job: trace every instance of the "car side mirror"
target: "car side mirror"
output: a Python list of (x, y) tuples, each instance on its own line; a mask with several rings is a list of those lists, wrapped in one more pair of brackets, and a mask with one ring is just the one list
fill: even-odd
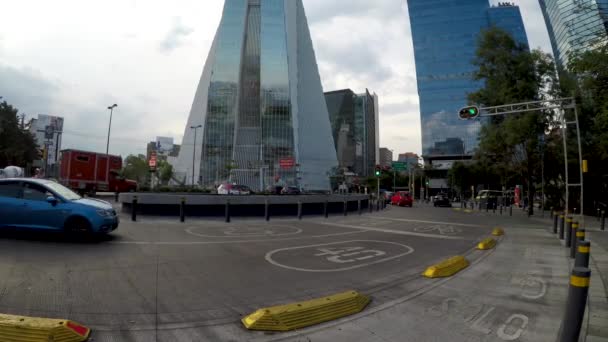
[(58, 203), (58, 199), (54, 198), (56, 197), (50, 196), (48, 197), (47, 197), (46, 201), (52, 205), (52, 206), (56, 206)]

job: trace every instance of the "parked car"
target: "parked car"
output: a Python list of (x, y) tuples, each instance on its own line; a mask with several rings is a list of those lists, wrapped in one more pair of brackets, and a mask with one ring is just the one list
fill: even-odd
[(448, 195), (443, 193), (441, 193), (434, 196), (434, 198), (433, 203), (435, 207), (450, 206), (451, 208), (451, 202)]
[(301, 193), (300, 189), (298, 187), (290, 186), (288, 187), (284, 187), (281, 192), (281, 194), (286, 195), (300, 195)]
[(392, 205), (413, 207), (413, 199), (410, 193), (405, 191), (399, 191), (393, 195), (391, 199), (391, 203)]
[(20, 179), (13, 178), (0, 180), (0, 228), (23, 228), (98, 234), (105, 234), (113, 231), (119, 226), (119, 219), (116, 212), (109, 203), (101, 200), (83, 198), (63, 185), (49, 180), (37, 179)]
[(252, 194), (252, 193), (251, 189), (247, 186), (243, 185), (238, 185), (227, 183), (223, 183), (225, 184), (222, 184), (218, 187), (217, 192), (220, 195), (248, 195)]

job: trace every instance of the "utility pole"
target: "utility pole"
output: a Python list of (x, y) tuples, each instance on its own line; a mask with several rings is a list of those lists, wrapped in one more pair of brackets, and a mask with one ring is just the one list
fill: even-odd
[(108, 107), (108, 108), (110, 111), (110, 116), (108, 132), (107, 138), (107, 142), (106, 155), (110, 154), (109, 153), (109, 145), (111, 129), (112, 122), (113, 110), (118, 106), (117, 104), (113, 104), (113, 105)]

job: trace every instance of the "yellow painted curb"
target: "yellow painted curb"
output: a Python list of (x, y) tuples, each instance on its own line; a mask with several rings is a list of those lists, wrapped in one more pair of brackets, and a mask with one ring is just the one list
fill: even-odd
[(75, 322), (67, 320), (29, 317), (0, 314), (0, 341), (21, 342), (77, 342), (86, 341), (90, 334), (90, 329)]
[(427, 268), (423, 275), (428, 278), (448, 277), (453, 275), (465, 268), (468, 267), (469, 263), (463, 256), (455, 256), (439, 263), (431, 266)]
[(483, 240), (478, 244), (477, 248), (480, 250), (488, 250), (494, 248), (496, 245), (496, 240), (492, 238), (488, 238)]
[(250, 330), (275, 331), (288, 331), (306, 327), (361, 312), (369, 303), (370, 299), (356, 291), (349, 291), (329, 296), (307, 301), (265, 308), (260, 309), (245, 317), (241, 320), (245, 327)]
[(499, 227), (498, 227), (494, 229), (492, 233), (493, 236), (503, 236), (505, 234), (504, 229), (503, 229)]

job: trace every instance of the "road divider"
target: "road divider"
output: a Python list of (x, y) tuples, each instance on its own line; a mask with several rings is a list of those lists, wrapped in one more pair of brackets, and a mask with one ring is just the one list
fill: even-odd
[(497, 243), (495, 239), (491, 238), (487, 238), (478, 243), (477, 248), (477, 249), (482, 250), (487, 250), (491, 249), (495, 247)]
[(56, 342), (77, 342), (86, 341), (90, 334), (90, 329), (78, 323), (68, 320), (41, 318), (30, 317), (0, 314), (0, 341), (23, 342), (45, 342), (49, 341)]
[(431, 266), (426, 269), (422, 276), (429, 278), (433, 278), (448, 277), (453, 275), (459, 272), (469, 266), (469, 262), (462, 256), (455, 256), (436, 264)]
[(504, 229), (500, 227), (496, 227), (492, 232), (492, 235), (495, 236), (503, 236), (505, 234)]
[(259, 309), (241, 320), (245, 327), (250, 330), (271, 331), (289, 331), (314, 325), (358, 313), (362, 311), (369, 303), (370, 298), (356, 291), (349, 291), (326, 297), (300, 302)]

